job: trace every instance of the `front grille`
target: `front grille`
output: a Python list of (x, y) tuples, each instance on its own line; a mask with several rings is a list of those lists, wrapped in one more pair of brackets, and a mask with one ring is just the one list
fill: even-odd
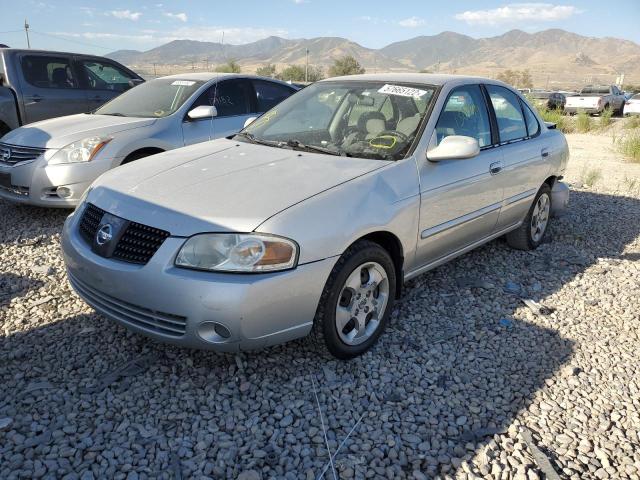
[[(170, 236), (170, 232), (131, 221), (126, 224), (124, 233), (120, 238), (113, 252), (112, 257), (119, 260), (143, 265), (147, 263), (160, 247), (166, 238)], [(88, 203), (82, 215), (79, 228), (80, 234), (89, 245), (93, 244), (94, 239), (103, 217), (106, 212), (93, 204)]]
[(118, 243), (112, 257), (128, 262), (140, 264), (146, 264), (155, 253), (170, 234), (166, 231), (134, 222), (130, 222), (126, 229), (124, 234)]
[(47, 149), (13, 145), (0, 142), (0, 164), (9, 165), (13, 166), (14, 165), (21, 162), (30, 161), (35, 159), (44, 153)]
[(140, 328), (150, 332), (176, 338), (184, 335), (186, 330), (186, 317), (158, 311), (132, 304), (100, 292), (79, 279), (68, 272), (69, 281), (78, 294), (90, 305), (97, 310), (126, 324)]
[(84, 210), (80, 223), (80, 234), (90, 245), (93, 241), (100, 223), (105, 211), (89, 203)]

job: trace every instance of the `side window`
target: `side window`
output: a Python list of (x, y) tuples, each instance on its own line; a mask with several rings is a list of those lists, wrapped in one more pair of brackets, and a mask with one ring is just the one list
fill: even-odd
[(500, 138), (500, 142), (506, 142), (521, 139), (527, 137), (527, 131), (521, 108), (519, 99), (514, 93), (503, 87), (492, 85), (487, 85), (487, 87), (496, 116)]
[(85, 76), (88, 89), (117, 91), (122, 92), (130, 88), (129, 82), (133, 77), (122, 69), (108, 62), (104, 62), (91, 60), (80, 60), (81, 68)]
[(534, 137), (539, 133), (540, 129), (539, 123), (538, 123), (537, 119), (529, 107), (526, 103), (522, 102), (526, 123), (528, 134), (530, 137)]
[(267, 111), (294, 93), (294, 90), (286, 86), (273, 82), (258, 80), (254, 80), (253, 83), (255, 89), (257, 100), (257, 112), (262, 113)]
[(447, 136), (456, 135), (469, 136), (477, 139), (480, 147), (491, 145), (491, 130), (489, 118), (484, 98), (478, 85), (469, 85), (454, 90), (450, 93), (436, 125), (436, 141), (438, 145)]
[(214, 105), (217, 109), (218, 113), (218, 117), (222, 117), (244, 115), (250, 113), (251, 97), (252, 93), (248, 82), (244, 80), (227, 80), (219, 83), (217, 87), (213, 86), (215, 92)]
[(43, 88), (53, 88), (66, 89), (77, 88), (77, 82), (75, 78), (68, 58), (48, 56), (27, 55), (22, 58), (21, 66), (24, 78), (30, 84), (36, 87)]

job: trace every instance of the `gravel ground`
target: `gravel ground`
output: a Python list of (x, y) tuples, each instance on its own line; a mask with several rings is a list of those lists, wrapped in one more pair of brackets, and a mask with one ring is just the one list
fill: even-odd
[[(325, 478), (452, 478), (539, 479), (640, 478), (640, 297), (640, 193), (618, 175), (621, 171), (640, 179), (640, 170), (615, 158), (609, 140), (577, 135), (568, 137), (575, 155), (567, 179), (574, 184), (569, 215), (554, 221), (548, 242), (532, 253), (512, 251), (500, 239), (410, 282), (393, 315), (391, 325), (374, 350), (348, 363), (329, 359), (302, 340), (264, 351), (232, 356), (183, 350), (153, 342), (101, 318), (75, 296), (67, 282), (59, 249), (59, 232), (66, 213), (0, 204), (0, 478), (242, 478), (318, 478), (326, 466)], [(602, 178), (591, 188), (581, 188), (583, 171), (600, 158), (606, 159)], [(536, 313), (521, 301), (530, 298), (546, 307)], [(336, 458), (330, 466), (327, 445)], [(615, 168), (613, 181), (605, 174)]]

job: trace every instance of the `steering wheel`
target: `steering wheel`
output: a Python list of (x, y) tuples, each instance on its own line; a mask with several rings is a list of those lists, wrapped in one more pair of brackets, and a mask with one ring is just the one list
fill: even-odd
[(409, 137), (402, 132), (395, 130), (384, 130), (368, 141), (369, 145), (374, 148), (379, 149), (385, 149), (389, 150), (393, 149), (400, 143), (404, 143), (408, 141)]

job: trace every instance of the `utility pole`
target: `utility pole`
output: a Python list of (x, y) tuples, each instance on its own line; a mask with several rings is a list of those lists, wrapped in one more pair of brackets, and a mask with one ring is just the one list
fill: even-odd
[(156, 68), (156, 63), (153, 63), (154, 78), (155, 77), (157, 77)]
[(205, 66), (205, 71), (209, 71), (209, 61), (207, 57), (205, 60), (204, 58)]
[(26, 36), (27, 44), (27, 45), (30, 50), (30, 41), (28, 32), (29, 26), (27, 19), (25, 19), (24, 26)]
[(305, 82), (308, 82), (308, 75), (309, 57), (309, 50), (310, 49), (306, 48), (306, 52), (305, 71)]

